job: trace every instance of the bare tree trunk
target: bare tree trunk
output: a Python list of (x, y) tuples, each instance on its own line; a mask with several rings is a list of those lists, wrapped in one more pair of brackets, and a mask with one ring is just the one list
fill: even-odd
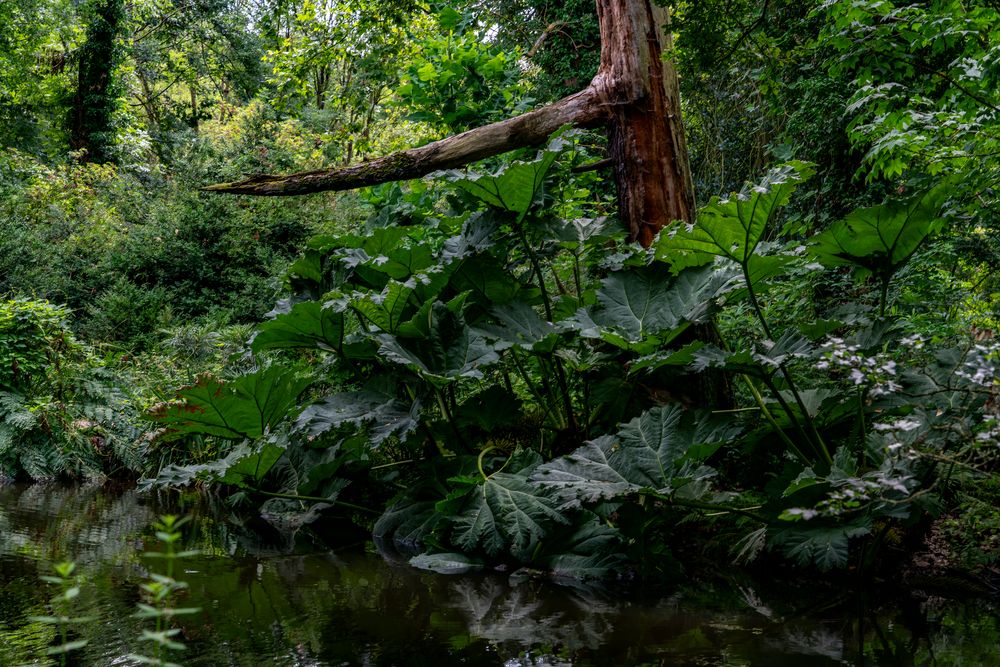
[(152, 92), (148, 81), (145, 75), (141, 69), (137, 69), (137, 75), (141, 85), (143, 92), (139, 100), (147, 114), (148, 120), (152, 126), (158, 127), (160, 123), (160, 119), (157, 106), (155, 104), (155, 97)]
[(616, 49), (602, 48), (601, 70), (621, 78), (609, 88), (618, 95), (609, 106), (612, 110), (608, 129), (609, 145), (619, 197), (619, 216), (629, 227), (631, 238), (646, 246), (650, 245), (659, 230), (677, 220), (688, 222), (692, 220), (694, 201), (692, 182), (687, 160), (680, 114), (679, 85), (674, 67), (663, 59), (663, 51), (670, 47), (670, 39), (663, 29), (669, 21), (667, 10), (654, 4), (651, 0), (598, 0), (598, 11), (603, 45), (616, 44)]

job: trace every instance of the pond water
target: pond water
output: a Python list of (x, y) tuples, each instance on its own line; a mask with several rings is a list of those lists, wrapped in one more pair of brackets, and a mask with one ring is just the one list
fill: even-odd
[(203, 497), (142, 496), (133, 491), (50, 485), (0, 485), (0, 666), (58, 664), (44, 652), (60, 642), (53, 627), (28, 618), (49, 613), (46, 605), (56, 588), (39, 580), (57, 562), (73, 558), (83, 581), (72, 612), (96, 619), (75, 627), (73, 638), (90, 640), (68, 663), (74, 665), (138, 665), (129, 655), (149, 648), (136, 639), (150, 622), (134, 617), (140, 584), (163, 563), (141, 554), (158, 546), (149, 525), (160, 512), (181, 511), (194, 519), (185, 529), (184, 548), (202, 550), (200, 555), (183, 560), (179, 578), (189, 583), (182, 605), (202, 607), (201, 613), (178, 619), (186, 649), (170, 657), (186, 666), (445, 665), (672, 665), (1000, 665), (998, 611), (985, 601), (951, 602), (929, 599), (872, 600), (851, 592), (788, 587), (763, 589), (746, 581), (706, 584), (643, 601), (595, 587), (562, 585), (505, 572), (446, 575), (412, 569), (402, 561), (376, 554), (371, 544), (359, 543), (333, 551), (300, 536), (256, 530), (227, 519)]

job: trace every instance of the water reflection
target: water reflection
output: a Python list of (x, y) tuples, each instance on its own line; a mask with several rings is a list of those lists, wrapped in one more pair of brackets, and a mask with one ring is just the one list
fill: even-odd
[(809, 590), (760, 590), (751, 585), (702, 585), (653, 602), (634, 600), (601, 588), (559, 586), (516, 573), (482, 573), (448, 576), (414, 570), (403, 563), (356, 549), (337, 553), (317, 548), (302, 532), (296, 537), (255, 522), (240, 523), (209, 499), (198, 497), (143, 497), (130, 490), (39, 485), (0, 487), (0, 665), (46, 665), (45, 648), (58, 643), (51, 628), (27, 620), (43, 612), (50, 593), (36, 578), (58, 560), (74, 558), (86, 580), (77, 610), (100, 619), (80, 629), (80, 636), (90, 640), (77, 665), (128, 665), (143, 623), (133, 617), (139, 584), (151, 564), (139, 555), (153, 544), (148, 526), (157, 514), (178, 509), (194, 517), (183, 548), (201, 548), (202, 555), (185, 561), (182, 576), (190, 585), (182, 604), (203, 607), (203, 612), (180, 623), (189, 649), (181, 662), (188, 666), (247, 665), (501, 665), (513, 667), (532, 665), (1000, 665), (995, 654), (1000, 631), (995, 609), (983, 603), (958, 604), (907, 600), (865, 608), (847, 596), (834, 605)]

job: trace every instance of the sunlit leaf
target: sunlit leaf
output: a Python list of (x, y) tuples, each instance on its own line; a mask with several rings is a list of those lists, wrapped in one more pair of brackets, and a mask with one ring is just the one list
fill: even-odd
[(758, 184), (747, 183), (739, 193), (734, 193), (724, 200), (714, 196), (707, 205), (699, 210), (694, 224), (676, 226), (661, 236), (656, 246), (657, 258), (670, 263), (676, 269), (704, 264), (713, 256), (726, 257), (740, 264), (746, 264), (762, 240), (777, 210), (786, 203), (797, 185), (814, 173), (813, 167), (807, 163), (794, 161), (772, 169)]
[(199, 376), (195, 384), (177, 391), (177, 400), (155, 406), (148, 413), (151, 418), (166, 427), (167, 431), (162, 437), (168, 440), (196, 433), (233, 439), (258, 438), (271, 430), (283, 420), (297, 412), (297, 398), (312, 381), (308, 378), (300, 377), (296, 372), (276, 365), (240, 377), (228, 384), (207, 374)]
[(492, 206), (517, 214), (519, 219), (524, 217), (542, 187), (545, 177), (558, 155), (558, 151), (550, 147), (540, 152), (538, 158), (529, 162), (516, 161), (504, 166), (496, 174), (455, 175), (452, 179), (454, 183)]
[(941, 210), (953, 187), (951, 183), (944, 183), (932, 189), (904, 200), (893, 200), (877, 206), (857, 210), (811, 239), (810, 252), (823, 264), (829, 266), (852, 265), (886, 278), (892, 275), (909, 260), (927, 238), (941, 229), (946, 222)]
[(343, 313), (334, 308), (328, 308), (318, 301), (306, 301), (294, 305), (289, 312), (279, 315), (273, 320), (260, 324), (251, 344), (253, 351), (257, 353), (267, 350), (305, 348), (316, 348), (328, 350), (338, 350), (343, 342), (344, 328)]

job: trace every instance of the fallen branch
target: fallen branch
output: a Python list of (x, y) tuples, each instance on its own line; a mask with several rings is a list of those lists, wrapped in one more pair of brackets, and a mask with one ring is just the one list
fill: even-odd
[(608, 105), (604, 103), (595, 80), (589, 87), (540, 109), (509, 119), (467, 131), (420, 147), (399, 152), (367, 162), (339, 169), (304, 172), (286, 175), (260, 174), (241, 181), (206, 186), (201, 189), (208, 192), (264, 196), (287, 196), (352, 189), (387, 182), (417, 178), (438, 170), (454, 168), (516, 149), (542, 145), (556, 130), (565, 125), (588, 127), (605, 123), (609, 115)]

